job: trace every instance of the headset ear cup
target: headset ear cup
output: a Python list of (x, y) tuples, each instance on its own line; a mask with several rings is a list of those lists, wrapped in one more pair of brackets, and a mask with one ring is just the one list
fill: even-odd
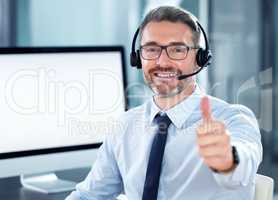
[(140, 53), (138, 49), (136, 52), (131, 52), (130, 57), (130, 62), (131, 66), (139, 68), (139, 69), (142, 68), (141, 60), (140, 55)]
[(131, 66), (139, 68), (139, 69), (143, 67), (142, 66), (140, 56), (140, 52), (137, 48), (137, 50), (135, 50), (136, 44), (136, 40), (138, 35), (140, 31), (140, 26), (136, 31), (133, 38), (132, 42), (132, 46), (130, 56), (130, 62)]
[(202, 67), (206, 67), (210, 60), (211, 60), (211, 56), (208, 51), (203, 49), (204, 48), (200, 48), (197, 52), (196, 57), (196, 61), (198, 65), (198, 66)]
[(130, 62), (131, 66), (135, 67), (136, 65), (137, 67), (137, 57), (136, 52), (131, 52), (130, 55)]
[(139, 50), (135, 51), (138, 52), (136, 54), (136, 58), (137, 62), (136, 60), (137, 64), (137, 68), (140, 69), (142, 68), (141, 58), (140, 55), (140, 51)]

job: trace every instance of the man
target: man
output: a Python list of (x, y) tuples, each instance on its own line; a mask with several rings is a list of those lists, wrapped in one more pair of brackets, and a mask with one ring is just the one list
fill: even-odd
[(119, 120), (120, 126), (107, 136), (99, 152), (98, 157), (85, 181), (77, 185), (76, 190), (66, 200), (105, 200), (114, 199), (121, 193), (125, 193), (129, 200), (157, 200), (206, 200), (211, 199), (240, 200), (253, 199), (254, 193), (254, 181), (255, 175), (262, 158), (262, 149), (259, 130), (255, 117), (249, 109), (240, 105), (232, 105), (213, 97), (205, 95), (198, 86), (194, 76), (189, 76), (185, 79), (180, 80), (177, 78), (184, 74), (192, 74), (200, 69), (201, 65), (198, 57), (200, 34), (200, 27), (191, 13), (175, 7), (164, 6), (151, 10), (145, 18), (140, 27), (140, 60), (145, 80), (156, 95), (144, 104), (125, 113)]

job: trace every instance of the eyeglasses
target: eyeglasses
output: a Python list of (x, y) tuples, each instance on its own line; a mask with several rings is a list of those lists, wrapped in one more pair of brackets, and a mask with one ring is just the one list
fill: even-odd
[(161, 54), (163, 49), (165, 49), (168, 57), (171, 59), (176, 60), (182, 60), (186, 58), (189, 50), (194, 49), (200, 49), (197, 47), (191, 47), (186, 45), (180, 44), (176, 45), (176, 44), (172, 45), (163, 46), (155, 45), (145, 45), (140, 47), (140, 53), (143, 59), (148, 60), (152, 60), (157, 59), (159, 58)]

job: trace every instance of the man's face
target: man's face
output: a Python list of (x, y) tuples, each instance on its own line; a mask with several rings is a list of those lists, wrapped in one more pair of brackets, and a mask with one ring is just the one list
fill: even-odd
[[(188, 74), (193, 73), (197, 66), (196, 61), (196, 50), (189, 50), (186, 57), (181, 60), (174, 60), (168, 57), (165, 48), (161, 53), (160, 57), (152, 60), (147, 60), (141, 57), (142, 64), (142, 68), (144, 73), (144, 77), (146, 82), (152, 89), (155, 93), (161, 96), (169, 96), (179, 93), (189, 85), (194, 79), (191, 77), (185, 80), (177, 80), (177, 76), (183, 74)], [(182, 23), (176, 23), (165, 21), (160, 22), (151, 22), (146, 25), (142, 33), (141, 46), (152, 45), (165, 46), (175, 44), (184, 44), (188, 46), (194, 46), (192, 39), (192, 33), (190, 28), (186, 25)]]

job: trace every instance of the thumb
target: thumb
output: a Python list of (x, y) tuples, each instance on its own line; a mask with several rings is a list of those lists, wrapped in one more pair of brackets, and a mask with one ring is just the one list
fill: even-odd
[(201, 111), (203, 120), (206, 122), (212, 120), (211, 109), (210, 103), (208, 98), (209, 97), (206, 96), (202, 97), (201, 101), (200, 106)]

